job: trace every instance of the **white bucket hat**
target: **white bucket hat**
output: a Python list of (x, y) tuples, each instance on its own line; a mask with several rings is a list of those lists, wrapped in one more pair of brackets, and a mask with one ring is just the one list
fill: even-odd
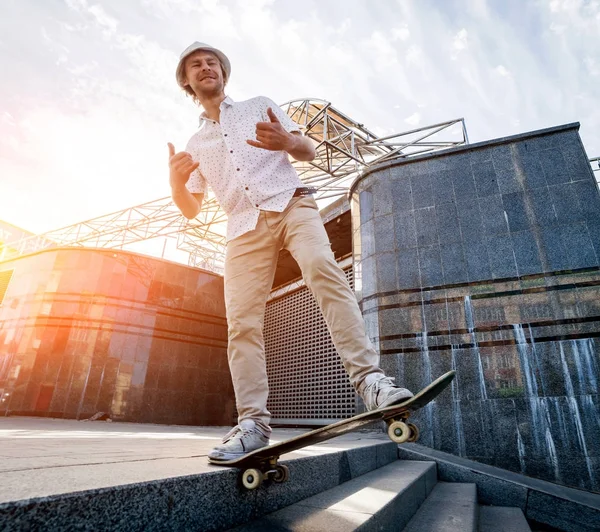
[(181, 88), (184, 88), (184, 70), (183, 68), (185, 59), (193, 53), (199, 50), (205, 50), (214, 53), (219, 58), (222, 63), (226, 73), (227, 79), (229, 79), (231, 70), (231, 65), (227, 56), (221, 51), (205, 43), (198, 42), (196, 41), (185, 49), (180, 56), (180, 59), (176, 71), (176, 78), (178, 83)]

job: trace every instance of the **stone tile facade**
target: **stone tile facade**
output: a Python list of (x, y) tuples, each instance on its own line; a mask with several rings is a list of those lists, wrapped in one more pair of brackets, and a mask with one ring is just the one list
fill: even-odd
[(354, 183), (352, 191), (355, 284), (369, 333), (382, 353), (382, 366), (410, 389), (417, 390), (445, 371), (459, 370), (453, 388), (418, 416), (425, 426), (420, 442), (435, 448), (536, 477), (584, 489), (600, 490), (600, 423), (598, 386), (600, 377), (600, 195), (578, 133), (578, 123), (452, 149), (382, 165), (369, 171)]

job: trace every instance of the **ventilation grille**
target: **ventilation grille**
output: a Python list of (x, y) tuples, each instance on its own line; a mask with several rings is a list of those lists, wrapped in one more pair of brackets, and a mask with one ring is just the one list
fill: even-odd
[[(356, 395), (333, 344), (323, 317), (312, 295), (305, 286), (301, 289), (268, 303), (266, 309), (264, 331), (269, 391), (268, 409), (271, 413), (273, 423), (284, 424), (325, 424), (354, 416), (356, 412)], [(349, 282), (353, 288), (352, 266), (343, 270)]]
[(14, 269), (10, 270), (0, 271), (0, 305), (2, 305), (4, 298), (8, 288), (9, 283), (13, 275)]

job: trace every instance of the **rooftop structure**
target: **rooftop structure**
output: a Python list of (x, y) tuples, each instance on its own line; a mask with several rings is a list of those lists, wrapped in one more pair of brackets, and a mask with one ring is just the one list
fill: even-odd
[[(312, 162), (293, 162), (303, 182), (318, 189), (316, 198), (321, 209), (347, 193), (350, 184), (359, 173), (376, 164), (393, 159), (412, 156), (468, 143), (466, 127), (462, 118), (404, 132), (380, 137), (324, 100), (314, 99), (291, 100), (281, 106), (293, 120), (299, 124), (304, 134), (315, 142), (317, 156)], [(221, 273), (224, 261), (225, 233), (226, 216), (213, 196), (209, 195), (195, 220), (185, 220), (169, 196), (37, 235), (21, 238), (0, 249), (0, 261), (56, 246), (91, 247), (95, 248), (141, 250), (135, 245), (159, 238), (163, 240), (162, 257), (168, 239), (174, 239), (188, 265)], [(146, 254), (162, 256), (155, 251)]]

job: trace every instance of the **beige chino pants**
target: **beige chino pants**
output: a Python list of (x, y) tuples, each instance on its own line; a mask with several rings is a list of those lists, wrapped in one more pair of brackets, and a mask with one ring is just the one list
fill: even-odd
[(364, 323), (356, 298), (335, 258), (315, 201), (312, 196), (293, 197), (283, 212), (261, 211), (256, 229), (232, 240), (227, 244), (225, 266), (225, 297), (228, 326), (228, 356), (235, 394), (239, 421), (252, 419), (266, 436), (270, 436), (270, 414), (267, 409), (268, 386), (264, 348), (263, 327), (266, 302), (273, 282), (279, 251), (286, 248), (298, 263), (306, 283), (320, 307), (334, 344), (354, 387), (358, 390), (367, 375), (382, 372), (379, 366), (379, 356), (366, 334)]

